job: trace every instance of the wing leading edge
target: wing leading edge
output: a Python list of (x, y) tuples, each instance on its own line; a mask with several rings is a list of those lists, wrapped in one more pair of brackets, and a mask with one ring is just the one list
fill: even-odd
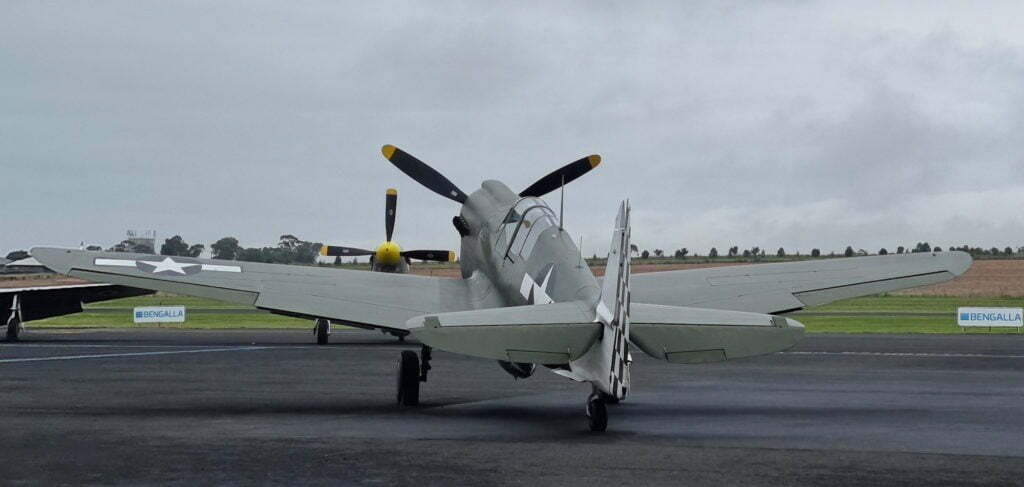
[(410, 318), (428, 313), (450, 312), (490, 306), (489, 284), (468, 279), (431, 277), (314, 267), (120, 253), (103, 253), (57, 248), (33, 248), (32, 255), (55, 271), (93, 281), (196, 296), (249, 305), (283, 314), (314, 318), (326, 318), (336, 322), (390, 329), (404, 330)]
[(943, 282), (962, 274), (969, 268), (972, 261), (967, 252), (944, 252), (846, 258), (735, 266), (634, 274), (631, 287), (634, 302), (673, 306), (687, 306), (761, 313), (783, 313), (839, 300)]

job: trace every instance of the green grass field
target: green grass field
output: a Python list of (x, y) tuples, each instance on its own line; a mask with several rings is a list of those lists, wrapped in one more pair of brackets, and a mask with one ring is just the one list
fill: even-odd
[[(961, 328), (957, 327), (954, 312), (958, 306), (984, 306), (1017, 307), (1024, 305), (1024, 297), (973, 298), (942, 296), (877, 295), (853, 299), (807, 309), (806, 313), (944, 313), (942, 316), (825, 316), (797, 313), (790, 316), (805, 325), (810, 332), (853, 333), (962, 333)], [(31, 322), (28, 327), (53, 328), (63, 327), (84, 328), (128, 327), (153, 327), (210, 329), (247, 328), (256, 329), (281, 328), (312, 329), (312, 321), (264, 313), (245, 312), (253, 307), (220, 302), (208, 299), (162, 293), (153, 295), (120, 299), (86, 305), (86, 309), (132, 308), (136, 306), (169, 305), (184, 305), (191, 309), (239, 309), (240, 313), (189, 313), (185, 324), (134, 324), (130, 312), (81, 313)], [(1017, 333), (1016, 329), (1002, 328), (986, 329), (968, 329), (966, 333)]]

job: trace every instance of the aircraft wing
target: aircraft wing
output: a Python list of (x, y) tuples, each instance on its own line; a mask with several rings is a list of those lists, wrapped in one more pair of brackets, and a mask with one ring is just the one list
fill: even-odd
[(447, 278), (336, 269), (327, 267), (287, 265), (122, 253), (101, 253), (58, 248), (33, 248), (32, 255), (52, 270), (87, 280), (210, 298), (223, 301), (251, 305), (277, 313), (301, 317), (326, 318), (339, 323), (402, 330), (410, 318), (427, 313), (450, 312), (472, 309), (475, 305), (488, 306), (489, 286), (473, 283), (471, 279)]
[(18, 297), (22, 320), (29, 321), (75, 313), (82, 311), (82, 303), (87, 303), (150, 294), (154, 291), (109, 284), (72, 284), (70, 285), (25, 287), (17, 288), (0, 288), (0, 316), (6, 316), (6, 312), (11, 309), (16, 295)]
[(966, 252), (942, 252), (844, 258), (735, 266), (636, 274), (632, 276), (631, 290), (633, 302), (673, 306), (686, 306), (773, 314), (791, 311), (844, 299), (892, 291), (946, 281), (964, 273), (973, 261)]

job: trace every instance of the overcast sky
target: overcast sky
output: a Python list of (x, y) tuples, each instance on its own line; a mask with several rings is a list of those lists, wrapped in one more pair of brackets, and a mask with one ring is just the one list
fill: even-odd
[[(236, 236), (244, 246), (271, 245), (285, 232), (313, 241), (369, 247), (382, 241), (384, 192), (390, 186), (400, 190), (396, 239), (404, 248), (457, 248), (458, 238), (449, 220), (459, 207), (414, 183), (382, 158), (379, 146), (393, 143), (437, 168), (468, 193), (486, 179), (501, 179), (517, 192), (559, 166), (593, 152), (603, 156), (602, 165), (566, 189), (566, 228), (584, 238), (584, 253), (606, 254), (618, 200), (632, 199), (634, 240), (641, 248), (706, 250), (734, 245), (793, 250), (897, 247), (925, 240), (935, 245), (1024, 246), (1024, 10), (1021, 3), (863, 2), (807, 3), (585, 2), (428, 2), (50, 2), (10, 0), (0, 18), (0, 252), (40, 245), (114, 244), (131, 228), (208, 245), (222, 236)], [(547, 198), (557, 212), (557, 193)]]

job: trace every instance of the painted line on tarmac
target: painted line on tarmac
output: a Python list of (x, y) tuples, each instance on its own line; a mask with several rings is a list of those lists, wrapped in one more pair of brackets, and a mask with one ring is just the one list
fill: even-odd
[(817, 351), (797, 351), (793, 352), (780, 352), (781, 354), (794, 355), (819, 355), (842, 356), (880, 356), (903, 357), (922, 357), (945, 358), (991, 358), (1014, 359), (1024, 359), (1024, 355), (983, 354), (951, 353), (924, 353), (902, 352), (857, 352), (849, 351), (839, 352)]
[(246, 347), (214, 348), (182, 350), (139, 352), (103, 354), (71, 355), (48, 357), (39, 357), (4, 359), (0, 359), (0, 363), (40, 362), (43, 361), (56, 361), (103, 358), (129, 357), (163, 355), (214, 352), (243, 351), (263, 350), (271, 347), (255, 347), (250, 346)]
[(132, 344), (87, 344), (65, 343), (21, 343), (11, 344), (0, 344), (0, 348), (9, 348), (13, 349), (24, 348), (184, 348), (188, 347), (190, 348), (211, 347), (224, 348), (224, 345), (196, 345), (174, 344), (154, 344), (150, 345)]

